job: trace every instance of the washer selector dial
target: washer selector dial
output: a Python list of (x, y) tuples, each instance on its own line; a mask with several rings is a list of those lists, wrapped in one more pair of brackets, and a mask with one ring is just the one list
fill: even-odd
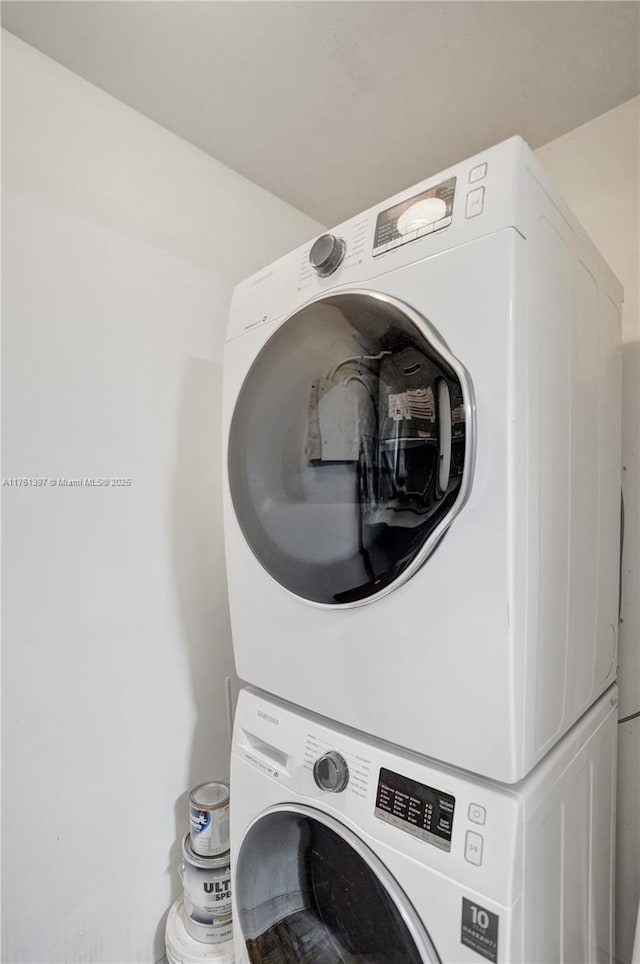
[(309, 262), (320, 277), (326, 277), (333, 273), (341, 263), (345, 255), (346, 245), (342, 239), (328, 233), (317, 238), (312, 247), (309, 254)]
[(344, 758), (336, 751), (330, 751), (316, 760), (313, 770), (314, 779), (318, 787), (323, 791), (339, 793), (345, 789), (349, 780), (349, 773), (347, 764)]

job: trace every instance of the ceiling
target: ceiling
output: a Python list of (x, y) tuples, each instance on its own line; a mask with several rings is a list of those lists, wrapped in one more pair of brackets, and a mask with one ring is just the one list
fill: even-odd
[(434, 2), (318, 0), (314, 2), (178, 0), (77, 1), (73, 0), (3, 0), (2, 25), (59, 62), (328, 226), (334, 224), (415, 182), (514, 133), (521, 133), (534, 149), (640, 93), (640, 3), (569, 0), (565, 2), (465, 2)]

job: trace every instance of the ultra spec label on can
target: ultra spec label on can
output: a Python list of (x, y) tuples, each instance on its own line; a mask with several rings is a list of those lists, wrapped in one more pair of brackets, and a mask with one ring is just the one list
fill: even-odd
[(470, 948), (487, 959), (497, 964), (499, 916), (498, 915), (465, 898), (462, 898), (461, 943)]
[(223, 917), (229, 915), (232, 909), (231, 894), (231, 880), (229, 852), (219, 857), (198, 855), (193, 849), (191, 836), (187, 833), (183, 840), (183, 860), (178, 869), (183, 882), (184, 896), (202, 917)]
[(196, 909), (205, 915), (220, 916), (228, 915), (231, 911), (231, 892), (230, 871), (229, 867), (207, 869), (185, 862), (183, 873), (183, 883), (185, 895)]

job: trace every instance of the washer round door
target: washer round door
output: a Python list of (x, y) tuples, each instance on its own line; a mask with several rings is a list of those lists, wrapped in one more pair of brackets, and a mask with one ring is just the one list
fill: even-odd
[(316, 299), (289, 317), (275, 331), (251, 366), (237, 399), (229, 433), (228, 470), (231, 495), (236, 517), (247, 543), (264, 569), (284, 588), (308, 602), (334, 607), (359, 605), (377, 598), (409, 578), (429, 557), (469, 494), (473, 466), (475, 409), (469, 375), (426, 320), (400, 302), (374, 292), (352, 291)]
[(281, 805), (266, 812), (249, 827), (239, 848), (233, 885), (237, 916), (250, 964), (428, 964), (439, 964), (439, 958), (412, 905), (379, 859), (358, 837), (330, 816), (303, 806)]

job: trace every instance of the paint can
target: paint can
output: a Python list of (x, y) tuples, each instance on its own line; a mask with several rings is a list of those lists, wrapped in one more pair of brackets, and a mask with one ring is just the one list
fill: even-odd
[(204, 856), (215, 856), (229, 851), (229, 810), (230, 792), (229, 785), (223, 782), (212, 782), (199, 785), (190, 792), (190, 826), (193, 851)]
[(182, 897), (173, 903), (168, 915), (165, 928), (165, 947), (167, 964), (234, 964), (234, 947), (233, 940), (212, 944), (194, 939), (188, 932), (185, 925), (185, 915)]
[(221, 944), (232, 940), (233, 935), (232, 914), (223, 917), (217, 917), (205, 914), (191, 904), (185, 895), (183, 899), (185, 928), (190, 936), (200, 943), (211, 944)]
[(190, 835), (186, 834), (182, 843), (183, 858), (179, 871), (183, 884), (185, 899), (205, 917), (227, 917), (232, 912), (230, 856), (229, 851), (219, 856), (205, 857), (194, 852)]

